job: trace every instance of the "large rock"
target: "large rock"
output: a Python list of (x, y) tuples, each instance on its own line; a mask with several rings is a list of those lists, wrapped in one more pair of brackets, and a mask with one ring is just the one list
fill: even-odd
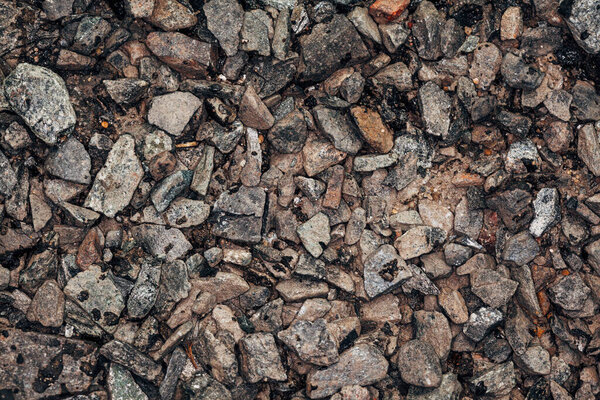
[[(564, 16), (568, 26), (570, 29), (576, 42), (585, 50), (589, 53), (596, 54), (600, 52), (600, 9), (596, 0), (576, 0), (567, 2), (564, 8)], [(561, 9), (564, 7), (561, 4)]]
[(201, 76), (205, 74), (208, 67), (213, 66), (216, 61), (216, 55), (213, 48), (210, 44), (196, 40), (178, 32), (151, 32), (146, 39), (146, 44), (152, 53), (176, 70), (184, 74), (191, 76)]
[(388, 362), (381, 352), (374, 346), (369, 344), (359, 344), (344, 352), (340, 357), (338, 362), (323, 370), (314, 370), (309, 373), (306, 381), (308, 394), (311, 399), (315, 399), (327, 397), (332, 395), (345, 386), (356, 385), (367, 386), (379, 381), (386, 377), (388, 368)]
[(202, 101), (192, 94), (187, 92), (180, 92), (175, 92), (160, 96), (154, 98), (148, 112), (148, 122), (160, 128), (174, 136), (180, 136), (191, 118), (198, 108), (202, 105)]
[(437, 387), (441, 384), (442, 378), (442, 373), (439, 359), (434, 349), (430, 344), (420, 340), (416, 339), (403, 344), (398, 351), (398, 368), (403, 381), (411, 385), (422, 387)]
[(0, 393), (10, 399), (36, 399), (62, 397), (87, 391), (94, 378), (98, 355), (96, 345), (80, 340), (70, 339), (60, 336), (49, 335), (4, 328), (0, 342)]
[(236, 192), (226, 192), (222, 193), (213, 206), (213, 214), (215, 221), (212, 230), (213, 234), (233, 240), (249, 243), (257, 243), (261, 240), (262, 226), (262, 220), (266, 199), (266, 195), (263, 189), (258, 187), (250, 188), (243, 186)]
[(310, 34), (299, 37), (302, 55), (306, 68), (303, 77), (307, 80), (321, 80), (342, 66), (344, 62), (354, 64), (363, 61), (369, 57), (369, 53), (360, 36), (350, 21), (344, 16), (340, 14), (336, 14), (331, 21), (324, 23), (320, 23), (314, 26)]
[(278, 333), (277, 337), (289, 347), (295, 350), (299, 357), (304, 361), (313, 364), (323, 366), (328, 366), (338, 361), (338, 346), (334, 337), (330, 331), (325, 320), (320, 318), (313, 322), (304, 320), (299, 320), (293, 323), (289, 328)]
[(20, 63), (4, 81), (4, 93), (12, 110), (22, 118), (36, 136), (51, 146), (56, 144), (59, 136), (66, 133), (70, 133), (76, 122), (76, 114), (71, 104), (65, 83), (58, 75), (46, 68), (25, 63)]
[(239, 34), (242, 27), (244, 12), (242, 6), (235, 0), (213, 0), (206, 3), (203, 8), (207, 21), (207, 27), (219, 42), (219, 44), (229, 58), (237, 53), (239, 44)]
[(135, 142), (132, 136), (126, 134), (121, 136), (113, 146), (109, 153), (105, 164), (95, 177), (94, 183), (85, 201), (84, 206), (90, 208), (111, 218), (124, 209), (130, 202), (136, 189), (144, 174), (142, 166), (135, 152)]

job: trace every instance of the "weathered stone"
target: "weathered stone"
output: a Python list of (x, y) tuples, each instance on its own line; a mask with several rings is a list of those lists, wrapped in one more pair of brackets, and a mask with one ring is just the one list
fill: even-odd
[(597, 5), (593, 0), (576, 0), (567, 4), (564, 8), (564, 14), (566, 22), (572, 33), (573, 38), (583, 49), (592, 54), (596, 54), (600, 52), (600, 10), (598, 10)]
[(301, 320), (294, 322), (289, 328), (278, 333), (277, 337), (285, 343), (289, 347), (295, 350), (298, 355), (303, 361), (317, 365), (324, 366), (328, 366), (338, 361), (337, 343), (329, 330), (325, 319), (318, 319), (313, 322)]
[(260, 188), (248, 188), (243, 186), (235, 193), (226, 192), (222, 193), (213, 206), (213, 214), (216, 219), (212, 229), (213, 234), (232, 240), (242, 241), (248, 243), (256, 243), (260, 241), (262, 228), (262, 218), (264, 210), (266, 198), (264, 190)]
[(384, 293), (392, 290), (397, 287), (405, 280), (409, 278), (412, 274), (407, 268), (406, 264), (403, 259), (399, 257), (393, 246), (389, 245), (383, 245), (368, 256), (364, 263), (364, 284), (365, 290), (369, 297), (373, 298)]
[(108, 155), (106, 163), (96, 176), (92, 188), (88, 194), (84, 206), (90, 208), (111, 218), (124, 209), (130, 202), (136, 189), (144, 174), (143, 168), (135, 152), (135, 143), (133, 137), (125, 134), (120, 137), (113, 147)]
[(273, 21), (266, 12), (260, 9), (256, 9), (245, 13), (244, 14), (243, 22), (240, 34), (241, 36), (241, 49), (247, 52), (256, 52), (262, 56), (269, 56), (271, 51), (269, 38), (273, 36)]
[(443, 288), (438, 298), (439, 303), (450, 319), (456, 324), (462, 324), (468, 321), (469, 316), (465, 301), (460, 292), (453, 290)]
[(541, 236), (545, 231), (558, 223), (561, 217), (560, 210), (560, 199), (558, 191), (556, 188), (543, 188), (538, 193), (536, 198), (533, 203), (535, 212), (535, 217), (530, 226), (529, 231), (535, 237)]
[(380, 115), (375, 111), (361, 106), (351, 107), (350, 114), (358, 127), (362, 137), (376, 152), (383, 153), (388, 153), (392, 148), (394, 144), (393, 139), (393, 135), (390, 129), (382, 120)]
[(124, 367), (116, 363), (111, 363), (108, 373), (107, 382), (107, 388), (111, 395), (111, 399), (120, 400), (133, 400), (135, 399), (144, 400), (148, 399), (147, 395), (142, 391), (133, 378), (130, 372)]
[(439, 86), (432, 82), (426, 82), (419, 90), (418, 96), (421, 113), (425, 128), (427, 132), (432, 135), (446, 137), (449, 131), (450, 124), (451, 99)]
[(501, 40), (513, 40), (518, 38), (522, 34), (523, 30), (523, 19), (522, 12), (520, 7), (512, 6), (514, 7), (508, 7), (502, 16), (501, 23)]
[(307, 126), (303, 114), (300, 110), (296, 110), (289, 113), (275, 123), (269, 131), (267, 137), (269, 141), (278, 152), (283, 153), (295, 153), (300, 151), (306, 142), (307, 136)]
[(135, 226), (132, 230), (131, 233), (136, 242), (140, 244), (148, 253), (158, 257), (165, 257), (168, 262), (184, 256), (188, 251), (192, 249), (192, 246), (179, 229), (175, 228), (168, 229), (161, 225), (156, 225), (144, 224)]
[(192, 94), (187, 92), (175, 92), (154, 98), (148, 112), (148, 122), (160, 128), (174, 136), (180, 136), (183, 132), (190, 119), (202, 104), (201, 100)]
[(427, 60), (435, 60), (441, 56), (441, 32), (444, 21), (443, 15), (437, 10), (433, 3), (428, 1), (424, 1), (419, 4), (413, 16), (413, 23), (412, 32), (418, 42), (417, 50), (421, 58)]
[(516, 378), (514, 369), (514, 365), (511, 361), (506, 363), (495, 365), (476, 374), (470, 381), (474, 387), (482, 387), (486, 388), (486, 394), (490, 396), (499, 397), (508, 395), (516, 385)]
[(381, 35), (379, 31), (378, 26), (369, 15), (369, 9), (362, 7), (355, 7), (351, 12), (347, 14), (347, 18), (351, 21), (359, 32), (366, 37), (371, 40), (379, 44), (382, 42)]
[(415, 329), (415, 337), (420, 340), (431, 345), (437, 355), (442, 363), (446, 360), (450, 352), (452, 341), (452, 335), (448, 321), (444, 315), (440, 312), (419, 310), (413, 314)]
[(275, 288), (286, 302), (294, 302), (304, 300), (308, 298), (319, 297), (325, 297), (329, 289), (327, 284), (324, 282), (317, 282), (306, 280), (289, 279), (281, 281), (275, 286)]
[(73, 42), (72, 49), (78, 52), (86, 55), (90, 55), (101, 45), (112, 30), (110, 23), (106, 20), (97, 16), (84, 16), (80, 21), (76, 30)]
[(588, 168), (590, 172), (597, 176), (600, 176), (600, 140), (598, 131), (595, 129), (593, 124), (588, 124), (579, 128), (578, 135), (578, 155)]
[(311, 177), (316, 175), (330, 167), (342, 161), (347, 155), (345, 152), (337, 150), (333, 144), (325, 140), (314, 138), (309, 138), (304, 147), (302, 153), (304, 156), (304, 169), (307, 175)]
[(64, 296), (57, 282), (53, 280), (48, 280), (43, 283), (37, 291), (27, 312), (27, 318), (31, 321), (38, 322), (47, 327), (60, 327), (63, 323), (65, 301)]
[(407, 342), (400, 347), (398, 351), (398, 367), (402, 380), (411, 385), (428, 388), (440, 386), (442, 379), (442, 373), (438, 357), (433, 347), (429, 343), (416, 339)]
[(112, 80), (104, 80), (103, 83), (112, 99), (119, 104), (131, 105), (137, 103), (145, 94), (149, 86), (148, 82), (144, 80), (123, 78), (124, 79)]
[(471, 339), (477, 342), (482, 340), (489, 332), (493, 328), (499, 324), (503, 320), (503, 316), (501, 312), (492, 308), (482, 307), (470, 315), (469, 320), (463, 327), (463, 333)]
[(152, 359), (141, 352), (134, 347), (118, 340), (112, 340), (101, 347), (100, 352), (102, 355), (111, 361), (119, 364), (126, 368), (138, 376), (155, 383), (162, 371), (161, 365), (155, 363)]
[(150, 311), (155, 304), (160, 279), (162, 263), (157, 260), (148, 260), (144, 261), (142, 265), (136, 281), (129, 295), (127, 302), (127, 307), (128, 313), (131, 318), (144, 318)]
[(174, 31), (192, 27), (197, 24), (197, 18), (192, 9), (187, 6), (183, 3), (176, 0), (155, 0), (155, 3), (152, 14), (150, 18), (150, 22), (165, 31)]
[(551, 373), (550, 353), (539, 345), (530, 347), (522, 354), (515, 357), (515, 363), (522, 368), (526, 373), (534, 375), (547, 375)]
[(504, 260), (512, 262), (518, 265), (525, 265), (531, 261), (539, 254), (540, 250), (538, 244), (529, 232), (524, 231), (510, 237), (506, 242), (502, 256)]
[(215, 64), (215, 54), (211, 45), (191, 38), (183, 34), (176, 32), (151, 32), (146, 39), (146, 43), (149, 49), (160, 59), (176, 70), (184, 74), (194, 76), (205, 74), (207, 68)]
[(84, 146), (76, 138), (70, 138), (56, 148), (46, 160), (45, 167), (48, 172), (62, 179), (81, 184), (89, 184), (91, 181), (90, 171), (91, 167), (91, 159)]
[(556, 285), (552, 286), (548, 289), (548, 295), (551, 301), (567, 311), (573, 311), (580, 310), (585, 306), (585, 302), (591, 293), (590, 287), (586, 286), (579, 274), (572, 274), (562, 278)]
[(307, 379), (307, 390), (308, 396), (312, 399), (324, 398), (335, 393), (344, 386), (355, 385), (366, 386), (377, 382), (381, 380), (386, 376), (388, 368), (388, 362), (378, 349), (372, 345), (368, 344), (359, 344), (342, 353), (338, 362), (323, 370), (314, 370), (309, 373)]
[(299, 237), (307, 251), (317, 258), (320, 256), (330, 240), (329, 218), (324, 213), (318, 213), (313, 217), (302, 225), (298, 226), (297, 231)]
[(283, 367), (273, 335), (268, 333), (254, 333), (246, 336), (240, 340), (241, 364), (244, 375), (250, 383), (255, 383), (264, 380), (284, 381), (288, 378)]
[(446, 237), (446, 232), (439, 228), (434, 228), (426, 226), (418, 226), (410, 229), (394, 242), (394, 246), (398, 251), (401, 258), (407, 260), (430, 252), (445, 241)]
[(51, 146), (56, 144), (59, 136), (70, 133), (76, 122), (76, 115), (70, 101), (68, 92), (64, 82), (58, 75), (46, 68), (25, 63), (20, 63), (4, 81), (4, 93), (12, 110), (22, 118), (36, 136)]
[(508, 302), (512, 297), (516, 291), (519, 284), (515, 281), (508, 279), (498, 272), (493, 270), (485, 269), (481, 269), (471, 274), (471, 290), (476, 295), (485, 303), (491, 307), (498, 308)]
[(506, 83), (513, 88), (531, 90), (535, 89), (539, 87), (544, 77), (544, 74), (534, 67), (525, 63), (519, 55), (509, 52), (504, 57), (501, 67), (501, 72)]

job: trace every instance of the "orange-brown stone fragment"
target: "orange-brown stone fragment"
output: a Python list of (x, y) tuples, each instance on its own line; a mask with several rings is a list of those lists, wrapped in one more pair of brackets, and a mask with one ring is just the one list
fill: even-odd
[(393, 134), (389, 127), (387, 127), (377, 112), (361, 106), (356, 106), (351, 109), (350, 113), (362, 136), (369, 145), (376, 151), (380, 153), (387, 153), (393, 148)]
[(81, 243), (78, 250), (76, 260), (78, 266), (84, 270), (101, 259), (101, 250), (103, 246), (102, 242), (101, 233), (98, 228), (91, 228)]
[(344, 167), (340, 165), (337, 165), (332, 168), (332, 172), (331, 176), (328, 181), (327, 190), (325, 194), (322, 202), (322, 206), (328, 208), (335, 209), (339, 206), (341, 201), (342, 189), (344, 178)]
[(374, 18), (376, 22), (381, 23), (391, 22), (400, 16), (408, 6), (410, 4), (410, 0), (376, 0), (369, 8), (369, 14)]

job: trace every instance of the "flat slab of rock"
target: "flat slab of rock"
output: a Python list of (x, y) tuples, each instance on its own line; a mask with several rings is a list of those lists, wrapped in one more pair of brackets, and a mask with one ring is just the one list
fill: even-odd
[(192, 94), (187, 92), (179, 92), (179, 91), (160, 96), (154, 98), (148, 112), (148, 122), (158, 127), (174, 136), (180, 136), (191, 118), (198, 108), (202, 105), (202, 101)]
[(400, 347), (398, 355), (398, 368), (403, 381), (409, 384), (421, 387), (437, 387), (441, 384), (442, 378), (442, 373), (439, 359), (433, 347), (429, 343), (416, 339), (408, 342)]
[(50, 154), (46, 161), (45, 166), (48, 172), (62, 179), (81, 184), (89, 184), (91, 181), (90, 171), (91, 167), (91, 159), (83, 144), (76, 139), (72, 137), (58, 146), (56, 150)]
[(210, 44), (196, 40), (178, 32), (151, 32), (146, 39), (146, 43), (151, 52), (174, 69), (184, 74), (191, 76), (201, 76), (205, 74), (208, 67), (214, 65), (216, 58), (214, 50)]
[[(8, 398), (38, 399), (86, 392), (91, 384), (94, 377), (98, 356), (97, 347), (93, 344), (80, 340), (70, 339), (60, 336), (42, 334), (11, 329), (4, 329), (0, 342), (0, 387), (12, 395)], [(18, 393), (18, 397), (12, 397), (14, 393)]]
[(121, 136), (113, 146), (108, 155), (106, 163), (96, 176), (92, 187), (85, 201), (84, 206), (90, 208), (111, 218), (124, 209), (130, 202), (136, 189), (144, 174), (142, 166), (135, 152), (135, 142), (132, 136), (126, 134)]
[(354, 385), (367, 386), (379, 381), (386, 377), (388, 368), (388, 362), (383, 355), (375, 346), (367, 344), (360, 344), (349, 349), (342, 354), (338, 362), (323, 370), (313, 370), (308, 376), (306, 381), (308, 394), (311, 399), (318, 399), (333, 395), (343, 387)]
[(505, 277), (497, 271), (486, 269), (480, 269), (471, 274), (471, 290), (476, 295), (485, 303), (491, 307), (496, 308), (502, 306), (508, 302), (514, 294), (519, 286), (518, 282), (512, 280)]
[(161, 365), (156, 363), (149, 357), (134, 347), (118, 340), (112, 340), (104, 345), (100, 350), (100, 352), (104, 357), (125, 367), (135, 374), (143, 378), (152, 382), (157, 380), (162, 370)]
[(304, 361), (313, 364), (323, 366), (328, 366), (338, 361), (338, 347), (335, 339), (328, 329), (326, 320), (320, 318), (313, 322), (304, 320), (300, 320), (293, 323), (289, 328), (278, 333), (277, 337), (289, 347), (295, 350), (299, 357)]
[(261, 240), (262, 224), (262, 218), (266, 199), (266, 195), (263, 189), (257, 187), (251, 188), (243, 186), (236, 192), (225, 192), (218, 198), (213, 207), (213, 214), (215, 221), (212, 231), (215, 235), (247, 243), (257, 243)]
[(351, 122), (349, 117), (341, 111), (329, 108), (319, 105), (313, 109), (315, 120), (320, 130), (330, 139), (337, 150), (351, 154), (356, 154), (363, 145), (356, 128)]
[(324, 78), (342, 66), (342, 62), (349, 55), (348, 63), (356, 63), (368, 58), (369, 54), (365, 45), (352, 23), (344, 16), (340, 14), (336, 14), (330, 22), (317, 24), (309, 35), (301, 36), (299, 40), (306, 69), (303, 76), (307, 80), (319, 80)]
[(207, 27), (219, 42), (219, 44), (228, 56), (233, 56), (237, 53), (239, 44), (239, 34), (242, 27), (244, 11), (241, 5), (235, 0), (213, 0), (206, 3), (203, 7), (207, 20)]

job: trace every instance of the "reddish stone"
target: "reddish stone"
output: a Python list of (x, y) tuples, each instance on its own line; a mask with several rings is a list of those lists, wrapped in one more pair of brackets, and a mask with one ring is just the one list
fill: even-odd
[(103, 245), (102, 244), (101, 232), (96, 228), (91, 228), (81, 243), (78, 250), (76, 261), (79, 266), (83, 269), (85, 269), (101, 259), (101, 254)]
[(176, 70), (191, 77), (198, 76), (205, 76), (207, 68), (214, 65), (216, 61), (216, 53), (214, 48), (210, 44), (193, 39), (183, 34), (176, 32), (151, 32), (146, 39), (146, 44), (152, 53)]
[(410, 0), (376, 0), (369, 8), (369, 14), (379, 23), (383, 23), (390, 22), (394, 20), (400, 16), (408, 6), (410, 4)]
[(159, 181), (163, 178), (171, 174), (175, 169), (177, 162), (176, 158), (171, 152), (165, 151), (160, 153), (153, 157), (149, 164), (149, 171), (152, 176), (154, 180)]

